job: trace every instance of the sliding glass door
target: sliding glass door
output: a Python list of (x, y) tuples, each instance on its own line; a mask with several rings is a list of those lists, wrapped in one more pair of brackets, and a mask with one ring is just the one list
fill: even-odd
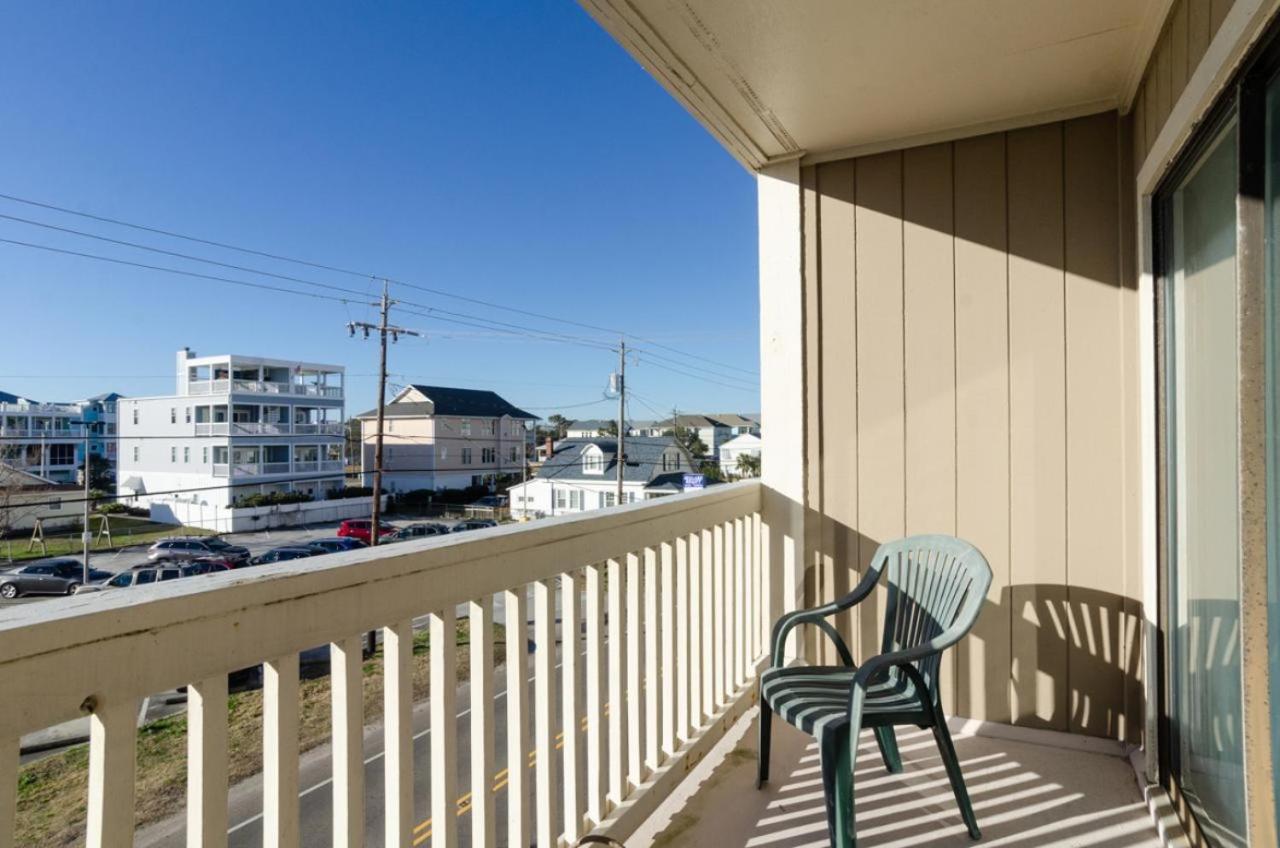
[(1165, 199), (1165, 308), (1166, 582), (1167, 767), (1177, 789), (1213, 845), (1245, 845), (1245, 824), (1240, 647), (1239, 447), (1238, 443), (1237, 228), (1237, 125), (1231, 117), (1214, 134)]

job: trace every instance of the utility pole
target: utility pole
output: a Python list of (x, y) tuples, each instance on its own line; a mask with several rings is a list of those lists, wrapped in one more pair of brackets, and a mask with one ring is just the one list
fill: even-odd
[(83, 564), (82, 585), (88, 586), (90, 581), (90, 556), (91, 538), (90, 521), (91, 515), (90, 492), (90, 447), (89, 426), (87, 422), (81, 422), (81, 426), (84, 427), (84, 476), (83, 484), (84, 494), (84, 511), (82, 540), (83, 544)]
[(620, 338), (619, 355), (619, 370), (617, 382), (617, 389), (619, 401), (617, 432), (617, 494), (616, 498), (618, 507), (623, 504), (624, 490), (625, 452), (625, 435), (626, 431), (625, 416), (625, 373), (626, 351), (625, 340)]
[(378, 546), (381, 509), (385, 404), (385, 396), (387, 377), (387, 339), (390, 334), (393, 343), (397, 342), (400, 335), (421, 336), (419, 332), (388, 324), (390, 307), (397, 302), (389, 298), (388, 285), (384, 279), (382, 296), (376, 305), (380, 307), (380, 322), (376, 325), (365, 322), (352, 322), (348, 324), (349, 334), (354, 337), (357, 328), (362, 330), (367, 340), (371, 329), (379, 334), (380, 346), (380, 355), (375, 443), (375, 461), (372, 509), (372, 524), (370, 534), (370, 546)]
[[(420, 333), (388, 324), (389, 308), (397, 302), (389, 298), (388, 285), (384, 279), (381, 300), (374, 305), (380, 307), (380, 322), (376, 325), (365, 322), (351, 322), (347, 325), (349, 333), (353, 338), (357, 329), (362, 330), (364, 338), (368, 338), (371, 330), (379, 333), (380, 347), (380, 356), (375, 444), (375, 458), (374, 481), (372, 496), (372, 519), (370, 531), (370, 546), (377, 546), (379, 542), (383, 455), (383, 434), (385, 411), (385, 396), (387, 377), (387, 339), (389, 334), (394, 344), (400, 335), (420, 336)], [(371, 656), (376, 650), (376, 631), (370, 631), (366, 638), (366, 650)], [(363, 440), (361, 446), (361, 455), (363, 460)]]

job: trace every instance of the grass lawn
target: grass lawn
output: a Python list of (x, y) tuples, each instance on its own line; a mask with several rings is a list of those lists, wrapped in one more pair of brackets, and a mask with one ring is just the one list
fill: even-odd
[[(168, 536), (185, 535), (195, 536), (212, 535), (212, 531), (200, 528), (154, 522), (144, 518), (122, 515), (111, 515), (110, 520), (111, 540), (97, 538), (100, 518), (96, 516), (90, 521), (96, 537), (90, 551), (111, 551), (135, 545), (148, 545), (157, 540)], [(84, 551), (79, 532), (69, 534), (45, 535), (46, 554), (38, 543), (29, 551), (30, 536), (0, 540), (0, 563), (10, 560), (17, 562), (55, 556), (80, 555)]]
[[(70, 846), (84, 843), (88, 779), (88, 746), (82, 745), (22, 767), (19, 771), (16, 846)], [(136, 826), (141, 827), (180, 812), (185, 806), (187, 716), (175, 715), (140, 726), (137, 739)], [(262, 771), (262, 691), (232, 694), (228, 700), (228, 766), (231, 786)], [(325, 677), (300, 682), (300, 751), (307, 751), (330, 740), (330, 681)], [(382, 714), (383, 681), (381, 648), (364, 666), (364, 715), (366, 723), (378, 722)], [(424, 631), (414, 633), (413, 699), (415, 703), (428, 697), (428, 634)], [(465, 620), (458, 623), (456, 640), (458, 680), (469, 679), (469, 627)], [(494, 625), (495, 658), (500, 658), (505, 632), (501, 626)]]

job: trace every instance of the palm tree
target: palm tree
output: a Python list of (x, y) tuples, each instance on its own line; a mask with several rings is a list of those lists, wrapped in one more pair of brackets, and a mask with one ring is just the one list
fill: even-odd
[(744, 453), (739, 455), (736, 465), (737, 470), (740, 475), (745, 478), (759, 477), (761, 462), (759, 455)]

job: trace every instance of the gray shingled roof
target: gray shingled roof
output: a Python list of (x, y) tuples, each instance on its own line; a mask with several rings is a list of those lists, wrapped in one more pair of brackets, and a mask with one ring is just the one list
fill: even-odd
[[(536, 478), (556, 480), (616, 480), (617, 440), (611, 437), (566, 439), (556, 443), (554, 455), (546, 460), (537, 473)], [(657, 483), (669, 483), (683, 474), (697, 472), (687, 453), (668, 437), (629, 437), (624, 443), (627, 459), (623, 477), (627, 482), (641, 482), (651, 486)], [(591, 444), (596, 446), (604, 453), (605, 467), (603, 474), (589, 474), (582, 471), (582, 454)], [(680, 472), (663, 471), (662, 464), (663, 453), (673, 447), (681, 451), (687, 468)]]
[[(385, 405), (385, 415), (389, 417), (419, 417), (433, 414), (439, 416), (483, 417), (500, 417), (506, 414), (516, 419), (537, 420), (537, 416), (516, 407), (492, 391), (421, 385), (413, 384), (413, 388), (429, 399), (433, 403), (415, 402), (395, 402)], [(358, 414), (355, 418), (375, 418), (378, 410), (374, 409)]]

